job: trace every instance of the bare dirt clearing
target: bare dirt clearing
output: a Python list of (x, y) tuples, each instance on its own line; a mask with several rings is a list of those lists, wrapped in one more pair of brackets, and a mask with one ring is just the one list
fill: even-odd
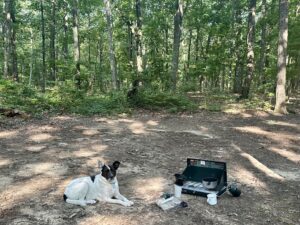
[[(53, 224), (57, 225), (74, 224), (117, 224), (244, 224), (300, 224), (300, 117), (296, 114), (277, 116), (262, 112), (248, 112), (236, 115), (205, 112), (188, 115), (153, 114), (141, 112), (129, 117), (121, 116), (117, 118), (61, 116), (30, 120), (8, 119), (0, 123), (0, 224)], [(187, 157), (192, 157), (227, 162), (228, 182), (235, 181), (241, 185), (242, 193), (241, 197), (235, 199), (226, 193), (218, 199), (218, 204), (214, 207), (207, 204), (205, 198), (186, 195), (182, 197), (190, 206), (185, 209), (179, 209), (163, 212), (154, 203), (161, 193), (172, 190), (173, 174), (182, 171), (185, 167)], [(121, 161), (118, 177), (121, 193), (135, 202), (135, 206), (127, 208), (117, 205), (99, 203), (83, 208), (65, 203), (62, 197), (65, 185), (72, 179), (83, 175), (92, 175), (97, 173), (97, 163), (98, 159), (108, 162), (115, 160)]]

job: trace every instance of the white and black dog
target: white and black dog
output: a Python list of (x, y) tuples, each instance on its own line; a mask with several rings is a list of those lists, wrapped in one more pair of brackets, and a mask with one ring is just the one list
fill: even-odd
[(127, 198), (120, 194), (119, 189), (118, 182), (116, 176), (116, 172), (120, 164), (120, 161), (116, 161), (111, 165), (104, 165), (99, 161), (100, 174), (95, 176), (85, 177), (78, 178), (71, 181), (67, 186), (64, 193), (64, 200), (68, 203), (82, 206), (86, 206), (88, 204), (95, 204), (96, 200), (106, 202), (120, 204), (124, 206), (129, 206), (133, 205), (133, 202), (128, 200)]

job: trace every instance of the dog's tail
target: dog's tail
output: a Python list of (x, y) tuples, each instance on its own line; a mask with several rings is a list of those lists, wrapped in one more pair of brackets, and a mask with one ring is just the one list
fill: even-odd
[(66, 203), (67, 197), (64, 193), (63, 198)]

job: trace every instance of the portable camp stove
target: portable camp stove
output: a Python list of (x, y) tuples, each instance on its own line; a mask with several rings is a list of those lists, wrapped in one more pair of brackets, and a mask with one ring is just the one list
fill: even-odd
[[(224, 162), (213, 161), (207, 160), (188, 158), (187, 161), (187, 166), (183, 172), (181, 177), (184, 177), (185, 182), (182, 188), (182, 193), (197, 195), (205, 197), (208, 195), (206, 194), (214, 193), (220, 196), (226, 191), (227, 187), (227, 180), (226, 163)], [(203, 178), (207, 178), (208, 177), (215, 177), (218, 181), (217, 186), (213, 189), (208, 189), (203, 186), (202, 183)]]

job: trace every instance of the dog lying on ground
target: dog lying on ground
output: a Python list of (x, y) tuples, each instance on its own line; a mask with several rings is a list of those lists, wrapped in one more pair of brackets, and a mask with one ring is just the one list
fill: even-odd
[(95, 176), (85, 177), (78, 178), (71, 181), (67, 186), (64, 193), (64, 200), (68, 203), (82, 206), (86, 206), (88, 204), (95, 204), (97, 200), (102, 202), (106, 202), (111, 203), (120, 204), (124, 206), (129, 206), (133, 205), (133, 202), (128, 200), (127, 198), (120, 194), (119, 189), (118, 182), (116, 176), (117, 169), (119, 168), (120, 162), (116, 161), (111, 165), (106, 165), (99, 162), (100, 174)]

